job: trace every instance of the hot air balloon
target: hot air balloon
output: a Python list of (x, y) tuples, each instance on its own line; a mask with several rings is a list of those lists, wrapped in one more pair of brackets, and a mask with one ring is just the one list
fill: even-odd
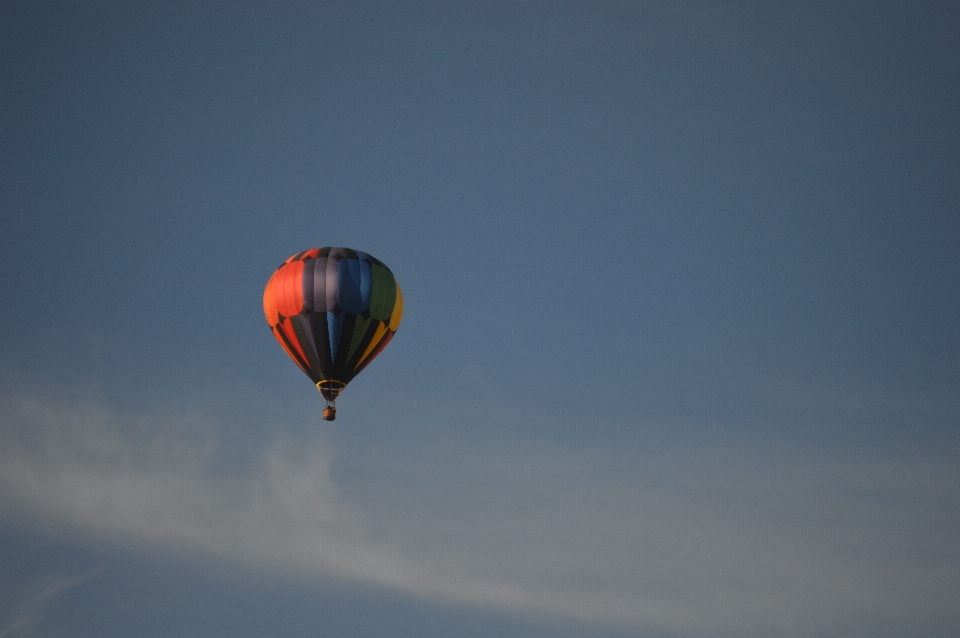
[(400, 288), (389, 268), (369, 254), (342, 247), (323, 247), (298, 253), (285, 260), (267, 282), (263, 298), (265, 316), (274, 336), (289, 356), (314, 383), (326, 401), (323, 418), (331, 422), (336, 416), (336, 399), (345, 386), (383, 350), (398, 328), (403, 313), (403, 299)]

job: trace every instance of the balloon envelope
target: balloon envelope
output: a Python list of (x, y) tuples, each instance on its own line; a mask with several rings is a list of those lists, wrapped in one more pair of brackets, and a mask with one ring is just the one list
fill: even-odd
[(291, 256), (273, 273), (266, 285), (263, 302), (266, 319), (275, 337), (290, 357), (317, 386), (328, 401), (333, 401), (342, 389), (380, 353), (398, 328), (403, 313), (403, 297), (392, 272), (380, 261), (368, 254), (343, 247), (313, 248)]

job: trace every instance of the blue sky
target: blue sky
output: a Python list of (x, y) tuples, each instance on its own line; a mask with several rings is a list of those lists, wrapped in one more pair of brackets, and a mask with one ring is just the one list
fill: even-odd
[[(915, 7), (889, 3), (187, 3), (30, 3), (0, 8), (0, 506), (0, 637), (113, 635), (572, 636), (948, 636), (960, 622), (960, 556), (955, 543), (960, 494), (960, 11), (946, 3)], [(405, 315), (395, 340), (343, 394), (334, 424), (321, 421), (322, 399), (268, 333), (260, 302), (266, 279), (287, 256), (311, 247), (344, 245), (371, 253), (391, 267), (405, 293)]]

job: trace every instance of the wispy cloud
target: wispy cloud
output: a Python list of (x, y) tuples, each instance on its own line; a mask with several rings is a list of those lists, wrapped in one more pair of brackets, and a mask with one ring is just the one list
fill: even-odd
[(39, 617), (42, 605), (48, 600), (73, 588), (98, 574), (100, 570), (95, 569), (79, 576), (65, 577), (54, 579), (45, 583), (40, 591), (30, 595), (16, 607), (15, 618), (0, 629), (0, 638), (5, 638), (22, 635), (30, 635), (34, 630), (35, 623)]
[(101, 401), (57, 401), (31, 394), (7, 395), (0, 413), (0, 512), (8, 521), (30, 517), (70, 527), (82, 533), (154, 547), (189, 549), (272, 572), (311, 575), (333, 574), (393, 587), (436, 600), (578, 618), (605, 624), (706, 636), (805, 635), (829, 627), (832, 632), (867, 635), (904, 628), (949, 626), (960, 619), (960, 553), (954, 540), (960, 517), (960, 467), (948, 461), (856, 458), (807, 449), (766, 446), (630, 449), (568, 447), (525, 441), (411, 440), (405, 444), (346, 450), (340, 457), (320, 432), (295, 440), (278, 431), (251, 464), (225, 467), (216, 422), (193, 415), (126, 415)]

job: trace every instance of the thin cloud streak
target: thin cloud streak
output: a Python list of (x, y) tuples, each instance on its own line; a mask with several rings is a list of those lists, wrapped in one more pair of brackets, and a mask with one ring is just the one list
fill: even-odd
[[(434, 440), (337, 452), (320, 432), (296, 442), (278, 431), (253, 464), (230, 470), (218, 462), (224, 454), (215, 422), (194, 416), (124, 415), (102, 402), (54, 401), (23, 393), (5, 397), (1, 415), (0, 515), (11, 522), (29, 517), (149, 549), (187, 549), (279, 574), (336, 575), (391, 587), (434, 600), (579, 619), (604, 624), (705, 636), (802, 635), (824, 629), (864, 635), (906, 627), (943, 627), (960, 620), (960, 552), (951, 541), (958, 522), (960, 470), (948, 461), (846, 458), (824, 452), (772, 446), (635, 449), (583, 448), (518, 441), (459, 442)], [(348, 478), (334, 479), (345, 466)]]
[(77, 586), (100, 573), (101, 569), (97, 568), (79, 576), (58, 579), (48, 584), (38, 593), (33, 595), (18, 606), (19, 612), (16, 618), (0, 629), (0, 638), (6, 638), (10, 636), (20, 635), (31, 632), (40, 615), (41, 607), (44, 602)]

